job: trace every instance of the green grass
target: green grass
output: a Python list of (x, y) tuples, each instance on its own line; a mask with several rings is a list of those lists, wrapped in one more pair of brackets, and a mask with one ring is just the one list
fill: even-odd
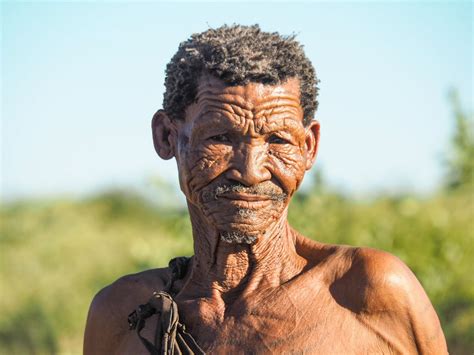
[[(165, 265), (174, 256), (192, 254), (191, 228), (185, 211), (154, 207), (136, 194), (117, 191), (106, 193), (84, 200), (71, 200), (27, 201), (10, 203), (1, 207), (0, 262), (1, 297), (0, 338), (0, 354), (78, 354), (82, 352), (82, 336), (89, 304), (94, 294), (102, 287), (124, 274)], [(472, 263), (474, 259), (473, 242), (473, 200), (472, 189), (422, 198), (407, 196), (387, 196), (365, 201), (354, 200), (333, 192), (321, 190), (298, 195), (292, 203), (289, 218), (294, 227), (309, 237), (325, 242), (375, 247), (395, 254), (407, 263), (415, 273), (425, 288), (440, 316), (451, 352), (455, 354), (470, 354), (474, 348), (474, 286)]]

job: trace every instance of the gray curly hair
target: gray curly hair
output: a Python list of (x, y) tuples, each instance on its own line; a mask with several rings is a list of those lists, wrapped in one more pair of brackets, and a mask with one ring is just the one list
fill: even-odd
[(186, 107), (195, 101), (197, 91), (198, 81), (205, 72), (231, 85), (245, 85), (251, 82), (255, 82), (273, 85), (281, 83), (287, 79), (296, 77), (300, 80), (301, 103), (304, 113), (304, 124), (307, 125), (313, 118), (318, 105), (317, 97), (318, 93), (318, 80), (313, 66), (303, 51), (303, 46), (296, 41), (294, 36), (283, 36), (276, 32), (272, 33), (263, 32), (258, 25), (248, 26), (235, 25), (229, 26), (225, 25), (216, 29), (210, 29), (201, 33), (195, 33), (186, 41), (180, 44), (177, 52), (167, 66), (165, 84), (166, 90), (164, 94), (163, 108), (172, 119), (180, 119), (184, 117)]

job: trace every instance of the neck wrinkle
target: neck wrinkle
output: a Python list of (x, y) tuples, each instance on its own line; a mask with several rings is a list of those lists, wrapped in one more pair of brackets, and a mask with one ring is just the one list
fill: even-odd
[(189, 211), (193, 228), (194, 248), (195, 254), (193, 258), (192, 268), (189, 280), (183, 288), (192, 293), (208, 297), (218, 296), (223, 297), (227, 294), (238, 293), (245, 290), (245, 295), (257, 289), (261, 290), (266, 288), (277, 287), (292, 278), (304, 268), (305, 260), (296, 253), (294, 232), (286, 220), (286, 209), (278, 221), (273, 224), (271, 228), (264, 236), (260, 236), (254, 245), (242, 244), (231, 244), (221, 241), (219, 233), (206, 219), (198, 208), (189, 203)]

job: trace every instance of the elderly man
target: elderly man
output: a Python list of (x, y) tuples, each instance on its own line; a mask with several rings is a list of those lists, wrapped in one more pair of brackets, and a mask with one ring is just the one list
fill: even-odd
[(372, 354), (447, 354), (446, 344), (438, 318), (426, 294), (412, 272), (396, 257), (377, 250), (319, 243), (302, 236), (287, 223), (287, 215), (289, 202), (315, 160), (319, 139), (319, 124), (313, 117), (317, 107), (317, 78), (311, 62), (306, 58), (302, 48), (293, 38), (262, 32), (258, 26), (247, 27), (234, 25), (205, 31), (182, 43), (167, 68), (164, 108), (153, 116), (152, 126), (155, 149), (162, 159), (176, 158), (181, 188), (186, 197), (193, 229), (194, 257), (173, 259), (169, 268), (151, 270), (123, 277), (99, 292), (92, 302), (86, 328), (84, 350), (86, 354), (212, 353), (219, 354), (250, 353)]

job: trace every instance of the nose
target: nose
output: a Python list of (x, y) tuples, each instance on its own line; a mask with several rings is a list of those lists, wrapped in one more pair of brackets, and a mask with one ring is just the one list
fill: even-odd
[(237, 181), (246, 186), (253, 186), (257, 184), (271, 179), (271, 174), (267, 167), (267, 153), (265, 145), (252, 145), (252, 143), (242, 143), (234, 153), (234, 155), (231, 167), (226, 174), (226, 178)]

